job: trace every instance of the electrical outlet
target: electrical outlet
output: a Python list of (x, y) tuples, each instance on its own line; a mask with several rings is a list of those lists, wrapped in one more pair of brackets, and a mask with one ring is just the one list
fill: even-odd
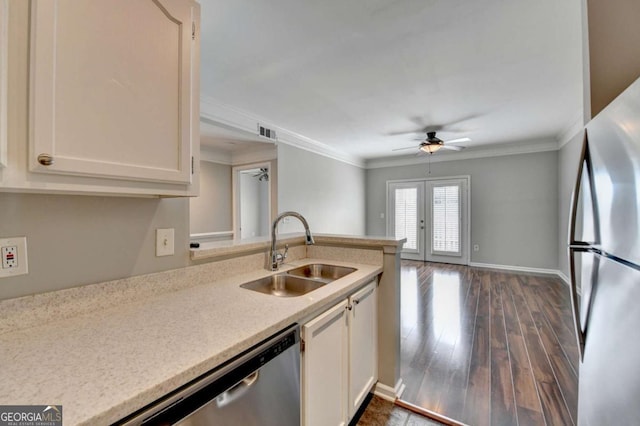
[(168, 229), (157, 229), (156, 236), (156, 257), (174, 255), (174, 228), (170, 228)]
[(10, 238), (0, 239), (0, 254), (2, 258), (0, 273), (0, 278), (12, 276), (23, 275), (28, 273), (28, 263), (27, 254), (26, 237), (16, 237), (14, 238)]
[(478, 244), (474, 244), (473, 246), (473, 250), (474, 252), (478, 252), (479, 250), (479, 246)]
[(2, 268), (6, 269), (9, 268), (15, 268), (18, 266), (17, 251), (17, 246), (7, 246), (1, 248), (2, 262)]

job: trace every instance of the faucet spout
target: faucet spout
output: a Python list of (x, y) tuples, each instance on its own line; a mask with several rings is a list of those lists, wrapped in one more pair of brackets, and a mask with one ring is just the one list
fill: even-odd
[(305, 244), (310, 245), (315, 243), (307, 221), (301, 214), (293, 211), (287, 211), (278, 215), (272, 224), (271, 235), (271, 243), (270, 254), (271, 270), (274, 271), (278, 270), (279, 264), (283, 262), (286, 256), (286, 251), (284, 255), (277, 251), (277, 235), (276, 237), (277, 226), (280, 221), (286, 217), (294, 217), (301, 221), (305, 230)]

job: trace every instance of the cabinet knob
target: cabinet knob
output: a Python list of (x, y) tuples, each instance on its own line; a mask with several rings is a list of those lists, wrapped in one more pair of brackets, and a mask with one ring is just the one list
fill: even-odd
[(53, 164), (54, 160), (53, 156), (52, 156), (48, 154), (44, 153), (39, 155), (38, 154), (37, 160), (41, 165), (45, 166), (49, 166)]
[(353, 301), (355, 305), (356, 305), (360, 303), (359, 299), (354, 299)]
[(344, 308), (350, 311), (354, 308), (353, 307), (352, 305), (348, 305)]

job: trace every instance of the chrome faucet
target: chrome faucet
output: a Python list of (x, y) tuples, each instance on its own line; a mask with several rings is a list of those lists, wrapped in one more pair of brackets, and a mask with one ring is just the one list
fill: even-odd
[(312, 236), (306, 219), (299, 213), (291, 211), (286, 211), (277, 216), (272, 225), (270, 254), (271, 268), (272, 272), (278, 270), (279, 264), (284, 262), (284, 260), (287, 256), (288, 249), (288, 245), (285, 245), (285, 249), (284, 253), (279, 253), (276, 248), (277, 239), (276, 234), (278, 224), (283, 218), (291, 216), (300, 220), (305, 228), (305, 244), (308, 245), (314, 244), (314, 240)]

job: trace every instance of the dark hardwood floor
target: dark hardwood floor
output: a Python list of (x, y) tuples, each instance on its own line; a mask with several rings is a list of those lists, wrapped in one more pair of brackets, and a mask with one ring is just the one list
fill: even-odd
[(401, 372), (406, 388), (402, 396), (403, 400), (470, 425), (576, 425), (578, 377), (578, 352), (573, 332), (569, 288), (556, 277), (520, 274), (453, 265), (408, 261), (402, 261), (401, 300), (402, 353)]

